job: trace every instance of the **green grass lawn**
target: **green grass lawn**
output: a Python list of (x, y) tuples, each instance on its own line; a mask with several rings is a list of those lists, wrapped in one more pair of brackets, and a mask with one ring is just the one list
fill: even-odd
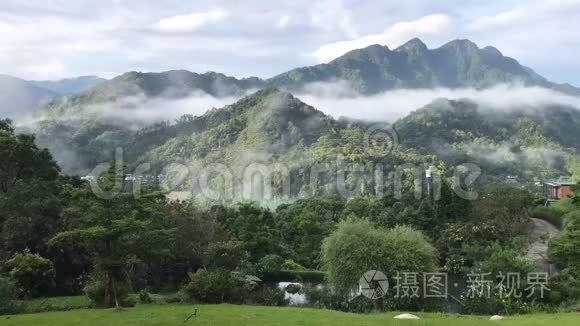
[(243, 306), (229, 305), (202, 305), (167, 304), (163, 305), (140, 305), (134, 308), (118, 309), (84, 309), (68, 311), (6, 316), (0, 316), (0, 325), (96, 325), (100, 326), (111, 325), (184, 325), (184, 321), (195, 307), (199, 309), (197, 319), (192, 319), (186, 324), (193, 325), (211, 325), (215, 326), (226, 325), (242, 326), (247, 325), (255, 326), (288, 325), (327, 325), (331, 326), (352, 325), (372, 326), (377, 325), (457, 325), (488, 325), (493, 324), (530, 326), (539, 325), (570, 326), (580, 325), (580, 313), (523, 315), (508, 317), (502, 321), (494, 322), (489, 321), (488, 317), (460, 316), (438, 314), (416, 313), (423, 319), (418, 321), (403, 320), (399, 321), (392, 318), (396, 313), (374, 314), (367, 315), (344, 313), (326, 310), (286, 307), (282, 308), (274, 307)]

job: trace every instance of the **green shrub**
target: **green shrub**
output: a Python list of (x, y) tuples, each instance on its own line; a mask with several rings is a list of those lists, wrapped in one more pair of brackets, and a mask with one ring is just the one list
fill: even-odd
[(7, 261), (4, 268), (7, 272), (11, 279), (13, 279), (17, 288), (18, 296), (27, 298), (34, 297), (41, 295), (46, 295), (54, 286), (55, 270), (51, 261), (42, 257), (37, 254), (33, 254), (27, 250), (13, 256), (13, 258)]
[(398, 226), (392, 229), (377, 228), (368, 220), (347, 219), (341, 222), (336, 231), (324, 240), (322, 248), (322, 260), (328, 271), (328, 278), (329, 282), (337, 292), (346, 294), (358, 289), (358, 281), (363, 274), (370, 270), (379, 270), (391, 277), (400, 272), (414, 272), (418, 273), (434, 271), (436, 258), (435, 250), (420, 231), (414, 230), (408, 227)]
[(253, 303), (258, 305), (269, 306), (285, 306), (288, 304), (288, 300), (285, 297), (285, 291), (281, 289), (277, 288), (272, 288), (263, 286), (252, 292), (250, 296), (249, 295), (249, 300)]
[(513, 249), (507, 249), (499, 248), (491, 253), (489, 257), (479, 263), (479, 267), (480, 271), (488, 273), (494, 277), (501, 274), (505, 275), (508, 273), (519, 273), (523, 278), (534, 269), (526, 257), (521, 255)]
[(548, 311), (549, 307), (525, 298), (525, 294), (523, 294), (522, 298), (517, 298), (510, 296), (501, 295), (500, 290), (492, 284), (488, 290), (484, 290), (481, 296), (477, 293), (474, 295), (469, 294), (469, 290), (466, 290), (462, 296), (464, 307), (468, 313), (490, 315), (510, 315), (535, 313)]
[(270, 254), (263, 257), (262, 257), (258, 263), (257, 268), (259, 273), (263, 274), (264, 273), (271, 273), (280, 271), (282, 268), (282, 264), (284, 263), (284, 259), (281, 256), (277, 255)]
[(284, 297), (285, 294), (283, 290), (276, 288), (269, 288), (259, 285), (260, 279), (253, 276), (221, 269), (208, 270), (206, 269), (201, 269), (194, 273), (189, 273), (190, 282), (183, 290), (185, 294), (188, 298), (197, 302), (206, 303), (223, 303), (244, 304), (244, 303), (275, 306), (283, 306), (288, 304)]
[(531, 213), (531, 217), (544, 220), (549, 222), (558, 228), (562, 228), (563, 220), (561, 212), (553, 208), (544, 206), (538, 206), (533, 209)]
[(446, 272), (454, 274), (460, 273), (463, 269), (465, 265), (465, 259), (462, 255), (454, 254), (453, 254), (448, 257), (447, 257), (444, 268)]
[(153, 300), (150, 294), (146, 290), (142, 290), (138, 293), (139, 301), (142, 304), (150, 304), (154, 301)]
[(291, 259), (286, 259), (282, 265), (282, 270), (293, 271), (303, 271), (307, 270), (306, 268), (298, 263)]
[(557, 275), (550, 280), (549, 286), (550, 290), (547, 294), (547, 301), (552, 304), (557, 304), (568, 303), (572, 305), (580, 302), (580, 267), (570, 267), (563, 270)]
[(10, 279), (0, 277), (0, 315), (7, 314), (12, 312), (13, 304), (13, 300), (15, 297), (15, 288), (13, 283)]
[(205, 303), (243, 303), (244, 298), (251, 287), (238, 277), (234, 277), (230, 271), (223, 269), (208, 270), (206, 269), (201, 269), (194, 273), (189, 273), (190, 283), (186, 286), (184, 290), (188, 297), (193, 300)]
[(566, 228), (572, 228), (580, 226), (580, 209), (576, 209), (567, 213), (563, 216), (563, 227)]
[(549, 245), (549, 256), (560, 268), (573, 267), (580, 267), (580, 225), (573, 227), (569, 226), (557, 236), (551, 239)]

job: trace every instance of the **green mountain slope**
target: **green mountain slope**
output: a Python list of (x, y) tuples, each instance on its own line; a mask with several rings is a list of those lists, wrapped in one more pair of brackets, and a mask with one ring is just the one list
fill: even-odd
[(444, 99), (440, 99), (424, 107), (397, 121), (394, 125), (402, 145), (418, 149), (427, 153), (432, 153), (448, 164), (455, 165), (468, 162), (478, 164), (483, 172), (489, 176), (516, 176), (527, 181), (538, 181), (560, 177), (567, 174), (567, 164), (574, 156), (580, 147), (580, 134), (575, 127), (580, 123), (580, 111), (572, 107), (550, 106), (534, 110), (527, 108), (517, 108), (507, 111), (480, 108), (477, 104), (469, 100), (452, 101)]
[(150, 98), (154, 97), (177, 98), (188, 96), (195, 92), (202, 92), (216, 97), (233, 96), (240, 96), (251, 90), (262, 88), (264, 83), (258, 78), (237, 79), (218, 73), (211, 72), (199, 74), (183, 70), (176, 70), (167, 72), (153, 73), (129, 72), (102, 83), (82, 93), (61, 98), (51, 102), (38, 113), (55, 117), (72, 113), (82, 112), (87, 106), (106, 103), (131, 97), (143, 97)]
[(264, 89), (244, 98), (233, 104), (220, 109), (211, 110), (200, 117), (184, 117), (176, 124), (168, 128), (179, 130), (175, 137), (149, 152), (146, 156), (151, 159), (160, 158), (167, 160), (181, 159), (186, 161), (192, 159), (199, 159), (211, 162), (234, 163), (238, 164), (256, 159), (269, 160), (286, 155), (299, 147), (308, 147), (324, 134), (332, 133), (338, 125), (334, 120), (289, 94), (275, 89)]
[[(121, 124), (89, 119), (66, 123), (59, 120), (42, 121), (38, 134), (38, 142), (52, 150), (65, 171), (86, 174), (99, 163), (110, 161), (117, 146), (123, 149), (125, 164), (132, 170), (142, 163), (150, 164), (149, 174), (168, 173), (163, 169), (173, 164), (185, 167), (188, 172), (186, 180), (177, 185), (174, 190), (200, 192), (198, 181), (203, 170), (211, 166), (225, 167), (233, 179), (237, 195), (243, 193), (247, 168), (254, 164), (268, 168), (282, 168), (292, 175), (291, 197), (316, 194), (335, 194), (337, 190), (336, 177), (342, 163), (347, 164), (345, 177), (350, 189), (358, 194), (372, 194), (389, 186), (388, 180), (382, 180), (383, 184), (374, 179), (376, 165), (381, 165), (385, 176), (396, 166), (404, 164), (444, 165), (449, 169), (464, 163), (475, 163), (481, 167), (485, 182), (492, 183), (503, 182), (507, 176), (517, 176), (523, 183), (555, 178), (567, 173), (566, 164), (580, 147), (577, 129), (562, 130), (580, 124), (580, 112), (573, 108), (563, 107), (548, 107), (531, 111), (524, 108), (507, 112), (481, 108), (475, 103), (468, 100), (452, 101), (438, 100), (398, 121), (393, 126), (398, 136), (398, 147), (388, 143), (380, 146), (391, 149), (377, 156), (369, 141), (369, 125), (360, 122), (338, 121), (309, 106), (290, 94), (276, 89), (264, 89), (221, 109), (213, 109), (200, 116), (184, 116), (174, 123), (162, 122), (139, 129), (133, 129)], [(211, 184), (224, 191), (223, 179), (211, 178)], [(311, 171), (323, 171), (322, 177)], [(283, 187), (278, 179), (277, 186)]]

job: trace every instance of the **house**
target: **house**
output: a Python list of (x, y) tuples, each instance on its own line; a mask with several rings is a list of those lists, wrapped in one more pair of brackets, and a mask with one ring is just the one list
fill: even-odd
[(543, 194), (547, 204), (549, 204), (549, 202), (558, 201), (562, 199), (566, 198), (573, 193), (574, 189), (573, 189), (577, 184), (576, 182), (560, 181), (554, 181), (550, 182), (545, 182), (543, 185)]

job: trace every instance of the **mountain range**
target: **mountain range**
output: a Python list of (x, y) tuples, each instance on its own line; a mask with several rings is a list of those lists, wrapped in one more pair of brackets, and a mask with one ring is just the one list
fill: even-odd
[(491, 46), (480, 48), (474, 43), (468, 40), (455, 40), (435, 49), (430, 49), (420, 40), (416, 38), (393, 50), (381, 45), (375, 45), (351, 51), (327, 64), (295, 69), (267, 80), (269, 84), (294, 90), (302, 88), (305, 84), (324, 81), (347, 80), (354, 89), (363, 94), (373, 94), (393, 89), (408, 89), (441, 87), (448, 88), (472, 88), (481, 89), (501, 83), (517, 82), (529, 86), (539, 86), (557, 90), (569, 94), (580, 95), (580, 90), (569, 85), (552, 83), (537, 74), (530, 68), (523, 66), (514, 59), (505, 56), (498, 50)]
[(106, 80), (93, 76), (88, 76), (52, 81), (31, 81), (5, 75), (0, 75), (0, 116), (14, 118), (24, 115), (31, 112), (35, 109), (57, 98), (81, 92), (93, 87), (98, 84)]
[[(369, 122), (333, 119), (298, 98), (314, 83), (346, 82), (359, 96), (373, 95), (384, 91), (397, 89), (462, 88), (485, 89), (499, 84), (510, 83), (546, 88), (570, 95), (580, 94), (574, 86), (552, 83), (491, 47), (481, 49), (468, 40), (456, 40), (436, 49), (429, 49), (417, 38), (393, 50), (379, 44), (353, 51), (326, 64), (295, 69), (269, 79), (250, 78), (240, 79), (213, 72), (200, 74), (182, 70), (153, 73), (129, 72), (78, 93), (54, 99), (38, 110), (36, 123), (30, 131), (36, 133), (39, 145), (50, 148), (66, 173), (85, 174), (98, 164), (113, 159), (114, 148), (123, 148), (126, 165), (131, 169), (141, 163), (150, 163), (153, 173), (160, 173), (166, 164), (179, 163), (198, 173), (209, 164), (222, 164), (230, 168), (235, 176), (241, 175), (244, 168), (253, 162), (288, 164), (293, 174), (292, 196), (316, 193), (332, 193), (335, 186), (322, 178), (313, 187), (311, 176), (303, 172), (304, 168), (319, 164), (332, 164), (339, 156), (350, 163), (377, 164), (427, 163), (441, 166), (476, 162), (486, 169), (486, 180), (496, 181), (513, 174), (530, 183), (567, 174), (567, 162), (574, 157), (579, 149), (580, 111), (572, 106), (543, 104), (532, 110), (526, 107), (513, 107), (508, 110), (482, 106), (469, 99), (454, 100), (440, 99), (394, 122), (393, 127), (400, 138), (399, 147), (379, 159), (365, 151), (365, 137)], [(175, 121), (160, 121), (143, 125), (128, 123), (139, 111), (133, 110), (141, 103), (123, 100), (133, 98), (158, 99), (158, 110), (164, 111), (163, 101), (187, 98), (197, 93), (220, 98), (239, 99), (233, 104), (198, 115), (186, 115)], [(379, 185), (369, 180), (351, 186), (363, 193), (374, 193)], [(196, 187), (195, 182), (189, 182), (181, 187), (191, 189)], [(331, 175), (338, 167), (330, 167)]]
[(81, 93), (57, 100), (46, 107), (56, 114), (62, 114), (71, 110), (76, 111), (87, 104), (104, 103), (124, 97), (142, 95), (153, 97), (177, 98), (184, 97), (196, 92), (202, 92), (216, 97), (239, 96), (255, 90), (270, 87), (275, 87), (291, 92), (308, 92), (308, 86), (317, 83), (344, 81), (353, 91), (362, 95), (371, 95), (393, 89), (466, 88), (482, 89), (503, 83), (516, 83), (525, 86), (536, 86), (555, 90), (568, 95), (580, 96), (580, 89), (570, 85), (553, 83), (509, 57), (504, 56), (500, 51), (493, 47), (480, 48), (474, 43), (468, 40), (455, 40), (435, 49), (429, 49), (420, 39), (413, 39), (403, 45), (393, 50), (381, 45), (374, 45), (361, 49), (354, 50), (326, 64), (294, 69), (268, 79), (262, 79), (255, 77), (240, 79), (219, 73), (211, 72), (200, 74), (183, 70), (150, 73), (128, 72)]

